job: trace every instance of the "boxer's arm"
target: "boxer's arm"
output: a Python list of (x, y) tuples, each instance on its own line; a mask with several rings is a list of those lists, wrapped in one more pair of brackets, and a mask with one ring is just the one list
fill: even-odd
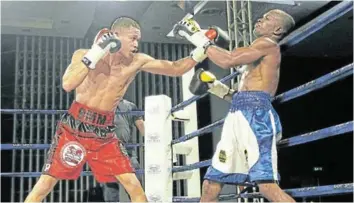
[(142, 136), (146, 135), (145, 134), (144, 120), (143, 119), (139, 119), (135, 121), (135, 125), (139, 131)]
[(83, 62), (82, 64), (82, 59), (85, 54), (86, 54), (87, 50), (83, 49), (79, 49), (74, 52), (70, 65), (66, 69), (62, 79), (62, 85), (63, 89), (67, 92), (71, 91), (80, 85), (89, 73), (89, 70)]
[(170, 76), (180, 76), (187, 72), (193, 68), (197, 65), (197, 62), (190, 57), (187, 57), (176, 61), (160, 60), (155, 59), (150, 56), (143, 54), (142, 55), (144, 62), (140, 69), (143, 71), (149, 72), (155, 74), (160, 74)]
[(231, 52), (216, 46), (209, 46), (206, 52), (210, 60), (222, 68), (227, 69), (233, 66), (237, 66), (242, 65), (249, 64), (256, 61), (265, 56), (266, 56), (270, 49), (277, 47), (276, 44), (264, 39), (260, 39), (256, 41), (250, 46), (246, 47), (237, 48)]

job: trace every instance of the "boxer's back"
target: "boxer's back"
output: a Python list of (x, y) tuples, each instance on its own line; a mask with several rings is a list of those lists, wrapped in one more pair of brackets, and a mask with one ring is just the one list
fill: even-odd
[(279, 80), (279, 71), (281, 59), (281, 55), (279, 46), (275, 45), (274, 47), (268, 50), (266, 55), (258, 60), (252, 63), (247, 65), (246, 71), (242, 75), (241, 80), (239, 88), (239, 91), (263, 91), (268, 93), (273, 96), (275, 95), (277, 88)]
[(102, 60), (96, 65), (96, 69), (89, 72), (87, 76), (84, 80), (76, 89), (76, 96), (75, 100), (78, 102), (93, 108), (106, 111), (114, 111), (122, 97), (123, 97), (129, 85), (134, 78), (138, 69), (139, 65), (136, 59), (133, 58), (131, 61), (119, 61), (111, 66)]

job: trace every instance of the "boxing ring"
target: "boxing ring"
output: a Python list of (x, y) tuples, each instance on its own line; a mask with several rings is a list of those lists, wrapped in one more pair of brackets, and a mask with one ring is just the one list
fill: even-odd
[[(145, 158), (143, 161), (144, 169), (137, 170), (137, 174), (144, 174), (145, 178), (144, 184), (146, 193), (149, 201), (158, 202), (192, 202), (199, 201), (200, 194), (199, 169), (211, 165), (211, 159), (199, 161), (197, 138), (211, 132), (223, 125), (224, 118), (192, 132), (196, 127), (196, 114), (195, 101), (208, 95), (208, 93), (201, 96), (192, 96), (188, 91), (188, 85), (194, 70), (179, 79), (164, 80), (162, 76), (144, 75), (139, 75), (137, 80), (157, 80), (167, 84), (167, 89), (159, 92), (166, 92), (162, 95), (145, 96), (145, 105), (141, 90), (134, 93), (135, 89), (148, 89), (135, 81), (132, 85), (134, 100), (138, 101), (138, 107), (146, 111), (124, 112), (119, 112), (145, 116), (146, 134), (144, 144), (141, 139), (137, 144), (128, 144), (126, 148), (145, 148), (139, 152), (141, 157)], [(22, 126), (29, 125), (34, 128), (33, 122), (43, 119), (42, 127), (52, 132), (45, 131), (46, 135), (44, 140), (35, 144), (34, 131), (30, 131), (30, 140), (25, 140), (25, 128), (23, 127), (21, 132), (14, 131), (14, 135), (21, 134), (21, 141), (14, 139), (12, 144), (1, 144), (1, 150), (13, 150), (13, 160), (16, 156), (15, 151), (20, 151), (21, 157), (25, 157), (25, 150), (29, 150), (29, 162), (21, 163), (20, 167), (13, 165), (13, 170), (21, 172), (0, 173), (2, 177), (11, 177), (13, 187), (16, 178), (20, 178), (20, 184), (13, 188), (11, 196), (13, 202), (18, 190), (22, 202), (25, 191), (29, 191), (34, 183), (31, 178), (37, 178), (41, 175), (39, 160), (45, 158), (40, 156), (40, 150), (47, 150), (50, 146), (48, 137), (54, 134), (55, 122), (59, 115), (67, 111), (55, 109), (55, 94), (44, 92), (45, 98), (52, 97), (46, 101), (44, 106), (36, 105), (33, 98), (28, 106), (23, 100), (21, 105), (15, 105), (15, 109), (1, 109), (1, 114), (13, 114), (15, 119), (24, 119), (29, 114), (29, 123), (21, 122)], [(353, 62), (307, 83), (294, 88), (275, 96), (273, 101), (280, 104), (305, 95), (351, 76), (353, 72)], [(353, 2), (344, 2), (339, 4), (289, 35), (280, 43), (287, 48), (293, 46), (305, 38), (351, 10), (353, 6)], [(286, 148), (344, 134), (353, 131), (353, 121), (343, 122), (329, 127), (278, 141), (278, 148)], [(353, 193), (353, 183), (340, 184), (300, 188), (285, 189), (285, 191), (293, 197), (306, 197), (336, 195)], [(97, 186), (89, 169), (86, 165), (79, 181), (75, 181), (73, 188), (68, 181), (62, 181), (58, 184), (60, 188), (66, 188), (66, 192), (80, 193), (80, 197), (75, 196), (74, 201), (82, 201), (84, 196), (82, 190), (90, 185)], [(261, 198), (260, 194), (255, 191), (251, 193), (247, 192), (248, 187), (254, 188), (254, 184), (245, 184), (246, 188), (238, 193), (219, 196), (220, 201), (234, 200), (240, 198)], [(164, 57), (175, 59), (188, 54), (192, 47), (186, 46), (171, 46), (179, 51), (171, 56), (164, 53)], [(58, 74), (62, 74), (64, 65), (69, 61), (69, 50), (65, 58), (62, 47), (64, 41), (59, 41), (60, 55), (66, 60), (61, 60)], [(61, 109), (69, 107), (73, 95), (64, 95), (60, 94), (60, 102), (58, 106)], [(184, 196), (173, 195), (175, 185), (173, 180), (178, 180), (186, 189)], [(46, 77), (46, 81), (35, 81), (33, 76), (31, 81), (23, 81), (24, 84), (38, 82), (38, 84), (61, 83)], [(32, 167), (32, 158), (37, 159), (36, 171), (23, 171), (26, 163)], [(226, 83), (241, 74), (236, 71), (220, 80)], [(25, 95), (34, 89), (23, 87), (15, 87), (16, 94), (22, 88), (21, 93)], [(176, 87), (178, 83), (182, 83), (183, 91), (176, 92), (171, 90), (170, 86)], [(182, 157), (184, 166), (173, 166)], [(70, 201), (67, 194), (65, 199), (59, 196), (59, 201)], [(28, 188), (24, 188), (25, 178), (29, 178)], [(171, 103), (181, 99), (185, 100), (173, 106)], [(185, 132), (184, 136), (175, 136), (181, 132), (182, 127)], [(80, 41), (80, 47), (87, 46), (87, 42)], [(154, 57), (162, 58), (161, 50)], [(143, 50), (151, 50), (156, 48), (147, 46)], [(15, 75), (26, 74), (26, 66), (24, 71)], [(57, 91), (53, 84), (51, 92)], [(166, 45), (161, 45), (156, 49), (162, 49)], [(52, 78), (56, 77), (57, 73), (53, 72)], [(53, 198), (53, 193), (49, 194), (51, 201)], [(155, 86), (151, 88), (156, 90), (160, 88)], [(38, 102), (42, 97), (38, 93)], [(45, 55), (38, 58), (50, 57)], [(152, 95), (160, 91), (151, 92)], [(49, 45), (48, 41), (42, 43)], [(56, 47), (55, 42), (51, 46)], [(39, 133), (35, 137), (40, 138)], [(56, 63), (52, 62), (55, 68)], [(26, 53), (22, 53), (25, 58)], [(30, 66), (34, 70), (34, 65)]]

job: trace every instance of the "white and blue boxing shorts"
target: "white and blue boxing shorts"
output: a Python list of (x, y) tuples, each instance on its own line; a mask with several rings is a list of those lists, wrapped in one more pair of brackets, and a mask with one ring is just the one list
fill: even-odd
[(247, 182), (263, 183), (278, 182), (279, 178), (277, 170), (277, 152), (276, 143), (281, 137), (282, 127), (278, 115), (272, 106), (271, 101), (271, 96), (267, 93), (259, 91), (241, 91), (233, 95), (232, 103), (228, 114), (225, 119), (224, 125), (222, 131), (221, 139), (218, 144), (214, 155), (212, 159), (212, 164), (208, 169), (204, 178), (205, 179), (221, 183), (236, 184), (241, 184)]

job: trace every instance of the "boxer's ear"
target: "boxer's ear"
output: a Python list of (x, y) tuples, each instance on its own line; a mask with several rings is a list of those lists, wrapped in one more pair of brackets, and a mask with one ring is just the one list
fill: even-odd
[(274, 30), (273, 34), (277, 36), (281, 36), (283, 34), (283, 30), (282, 27), (278, 27)]

